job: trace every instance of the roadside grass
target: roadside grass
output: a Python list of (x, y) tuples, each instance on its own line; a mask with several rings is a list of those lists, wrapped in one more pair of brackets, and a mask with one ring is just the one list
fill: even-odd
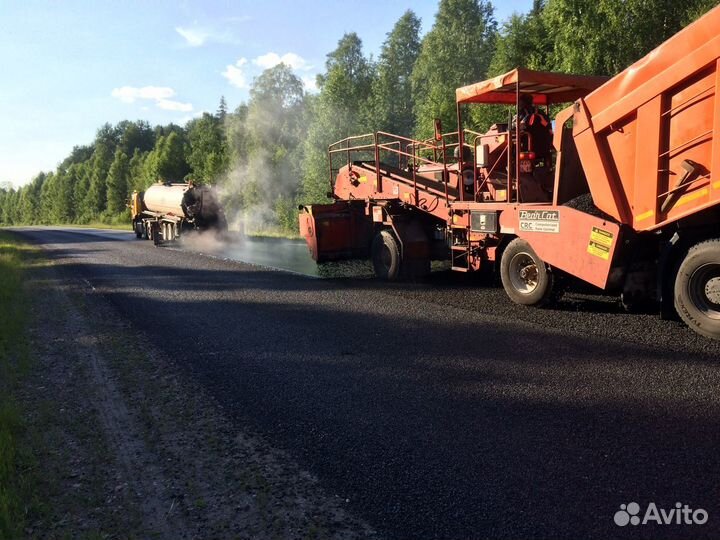
[(68, 227), (83, 228), (106, 229), (121, 230), (125, 230), (129, 233), (133, 232), (130, 221), (128, 218), (127, 222), (106, 223), (104, 222), (92, 222), (85, 224), (68, 224), (62, 225)]
[(28, 316), (27, 296), (23, 288), (25, 267), (38, 257), (37, 250), (21, 242), (10, 233), (0, 231), (0, 539), (22, 537), (27, 516), (34, 502), (35, 464), (31, 451), (23, 442), (26, 428), (22, 411), (15, 397), (23, 380), (30, 372), (31, 364), (28, 344), (25, 333)]

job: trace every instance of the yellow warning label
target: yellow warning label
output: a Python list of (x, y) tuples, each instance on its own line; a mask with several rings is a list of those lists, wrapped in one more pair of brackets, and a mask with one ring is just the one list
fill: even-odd
[(606, 261), (609, 260), (612, 244), (615, 236), (609, 231), (604, 230), (597, 227), (592, 227), (589, 243), (588, 245), (587, 252)]
[(366, 183), (367, 181), (367, 177), (365, 176), (361, 176), (358, 178), (358, 182), (361, 183)]
[(590, 241), (587, 249), (588, 253), (605, 260), (609, 260), (610, 248), (606, 246)]
[(611, 232), (601, 229), (597, 227), (592, 227), (591, 235), (590, 240), (605, 246), (610, 247), (612, 244), (614, 236)]

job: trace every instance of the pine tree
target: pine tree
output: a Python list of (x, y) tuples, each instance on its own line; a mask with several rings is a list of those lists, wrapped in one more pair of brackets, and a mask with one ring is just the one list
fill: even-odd
[(107, 179), (107, 212), (112, 215), (121, 213), (126, 208), (126, 199), (128, 195), (129, 172), (130, 170), (128, 156), (123, 152), (121, 148), (118, 148), (115, 153), (114, 159), (110, 167)]
[(220, 101), (216, 115), (216, 117), (220, 122), (222, 126), (225, 123), (227, 115), (227, 104), (224, 95), (222, 95)]
[(113, 159), (113, 155), (106, 143), (101, 141), (96, 143), (90, 167), (91, 173), (88, 190), (84, 198), (84, 209), (90, 218), (98, 217), (105, 209), (107, 201), (106, 186), (108, 172)]

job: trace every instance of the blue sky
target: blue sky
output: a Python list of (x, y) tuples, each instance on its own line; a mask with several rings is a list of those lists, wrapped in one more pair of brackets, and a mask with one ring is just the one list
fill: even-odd
[[(326, 0), (128, 1), (120, 2), (4, 0), (0, 2), (0, 64), (3, 73), (0, 88), (0, 182), (25, 183), (39, 172), (53, 170), (75, 145), (90, 143), (102, 123), (142, 119), (154, 124), (183, 123), (204, 111), (215, 111), (223, 94), (231, 110), (247, 99), (252, 78), (281, 60), (292, 65), (297, 75), (312, 85), (316, 74), (323, 71), (326, 53), (332, 51), (343, 34), (354, 30), (362, 38), (366, 54), (377, 55), (386, 35), (405, 10), (413, 9), (423, 22), (423, 33), (431, 28), (438, 3), (434, 0), (359, 0), (342, 2)], [(526, 12), (533, 0), (497, 0), (495, 17), (502, 22), (512, 11)]]

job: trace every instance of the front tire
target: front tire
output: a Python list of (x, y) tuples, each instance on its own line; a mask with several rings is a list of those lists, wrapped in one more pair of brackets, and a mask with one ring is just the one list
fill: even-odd
[(679, 267), (674, 286), (674, 303), (677, 313), (690, 328), (702, 335), (714, 339), (720, 339), (720, 239), (714, 239), (697, 244), (690, 249)]
[(540, 259), (526, 240), (517, 237), (505, 249), (502, 256), (500, 266), (502, 284), (507, 294), (513, 302), (523, 305), (543, 306), (549, 303), (553, 298), (554, 276), (545, 263)]
[(398, 243), (392, 233), (384, 229), (378, 233), (373, 240), (371, 248), (371, 254), (374, 271), (377, 277), (386, 281), (395, 281), (400, 277), (401, 265), (401, 255)]

